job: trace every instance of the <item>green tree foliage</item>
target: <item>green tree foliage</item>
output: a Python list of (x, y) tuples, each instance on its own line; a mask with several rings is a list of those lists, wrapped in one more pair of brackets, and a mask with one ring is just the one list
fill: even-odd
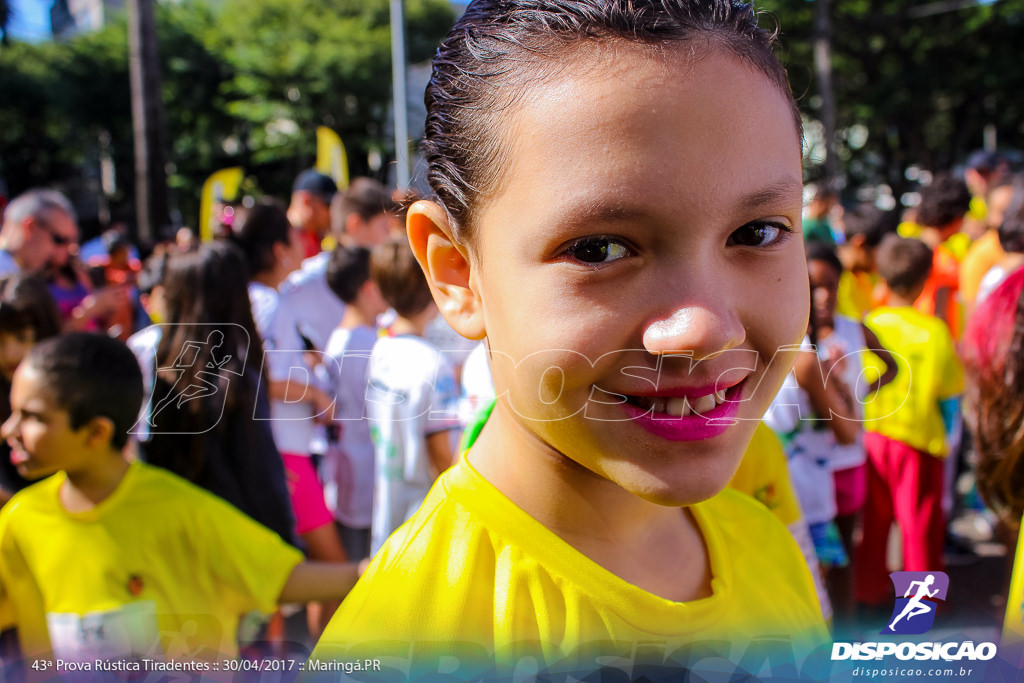
[(73, 172), (77, 158), (65, 142), (72, 125), (58, 103), (62, 90), (55, 66), (60, 52), (60, 46), (50, 44), (36, 46), (13, 42), (0, 51), (0, 92), (4, 93), (0, 101), (0, 169), (14, 193), (46, 178), (61, 177)]
[[(161, 56), (169, 167), (168, 182), (186, 223), (197, 221), (200, 186), (211, 172), (232, 164), (246, 167), (262, 190), (284, 197), (296, 172), (314, 163), (316, 125), (333, 127), (345, 141), (353, 173), (367, 173), (367, 151), (392, 152), (386, 129), (391, 76), (388, 0), (186, 0), (178, 3), (158, 3), (156, 19)], [(101, 139), (109, 137), (123, 199), (130, 203), (133, 184), (132, 139), (127, 30), (123, 18), (98, 31), (63, 43), (13, 44), (0, 51), (0, 172), (14, 194), (35, 184), (58, 182), (97, 161)], [(426, 60), (455, 19), (446, 0), (405, 0), (409, 61)]]
[[(953, 3), (936, 0), (831, 0), (831, 37), (837, 117), (838, 157), (851, 185), (886, 183), (898, 193), (908, 188), (906, 169), (915, 165), (934, 171), (952, 168), (982, 144), (985, 125), (996, 126), (999, 148), (1024, 148), (1023, 103), (1024, 72), (1016, 68), (1016, 50), (1024, 41), (1024, 0), (1002, 0), (988, 4)], [(758, 5), (776, 15), (780, 23), (791, 80), (805, 112), (813, 119), (820, 105), (814, 74), (812, 49), (814, 0), (765, 0)]]
[(0, 44), (5, 46), (9, 44), (9, 37), (7, 33), (7, 29), (10, 19), (10, 8), (8, 0), (0, 0)]

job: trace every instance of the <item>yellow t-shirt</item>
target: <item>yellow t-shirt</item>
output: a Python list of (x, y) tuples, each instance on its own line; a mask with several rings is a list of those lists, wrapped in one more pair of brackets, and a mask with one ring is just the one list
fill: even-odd
[[(898, 366), (897, 377), (873, 395), (864, 399), (865, 428), (939, 457), (946, 456), (945, 430), (938, 402), (962, 393), (964, 384), (962, 364), (956, 354), (949, 330), (941, 320), (908, 307), (881, 307), (868, 315), (864, 323), (876, 334), (881, 345), (891, 352)], [(865, 369), (872, 368), (880, 374), (885, 368), (873, 353), (865, 355)]]
[(808, 568), (788, 531), (762, 505), (729, 488), (713, 498), (691, 507), (708, 548), (713, 596), (686, 603), (669, 601), (633, 586), (590, 560), (515, 505), (473, 469), (465, 457), (438, 479), (419, 511), (390, 537), (327, 627), (307, 665), (306, 672), (328, 663), (380, 657), (383, 668), (412, 677), (444, 667), (449, 680), (510, 676), (517, 665), (527, 661), (546, 671), (577, 672), (597, 669), (600, 656), (611, 667), (623, 662), (686, 665), (684, 651), (691, 645), (736, 661), (754, 639), (763, 649), (767, 638), (775, 648), (786, 650), (790, 663), (827, 639)]
[(787, 527), (801, 518), (802, 512), (789, 476), (786, 453), (779, 438), (768, 426), (761, 422), (756, 429), (737, 471), (730, 482), (730, 487), (751, 497), (764, 505)]
[(1002, 634), (1002, 645), (1013, 645), (1019, 647), (1024, 644), (1024, 532), (1018, 538), (1003, 627)]
[(878, 282), (878, 277), (867, 273), (856, 273), (845, 271), (841, 274), (837, 293), (836, 312), (857, 321), (861, 321), (867, 313), (874, 309), (878, 304), (875, 298), (875, 288)]
[(959, 274), (959, 289), (962, 299), (969, 304), (974, 304), (981, 281), (990, 268), (998, 263), (1003, 258), (1004, 253), (996, 230), (989, 230), (972, 244), (960, 265)]
[(923, 230), (922, 226), (912, 221), (901, 221), (897, 227), (897, 234), (902, 237), (909, 239), (915, 239), (919, 238)]
[(962, 262), (971, 247), (972, 241), (968, 234), (961, 232), (957, 232), (948, 238), (943, 245), (953, 256), (958, 264)]
[(134, 461), (116, 490), (95, 508), (79, 515), (66, 512), (57, 495), (67, 476), (61, 472), (18, 493), (0, 512), (0, 614), (13, 615), (24, 657), (50, 656), (73, 661), (135, 657), (206, 659), (237, 654), (238, 617), (254, 610), (273, 612), (281, 590), (294, 567), (303, 559), (300, 552), (229, 504), (162, 469)]

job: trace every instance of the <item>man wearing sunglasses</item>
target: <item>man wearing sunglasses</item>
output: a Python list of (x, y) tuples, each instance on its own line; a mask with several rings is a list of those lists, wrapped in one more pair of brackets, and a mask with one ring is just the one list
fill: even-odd
[(74, 208), (66, 197), (57, 191), (45, 189), (34, 189), (25, 192), (10, 202), (4, 213), (2, 228), (0, 228), (0, 278), (20, 273), (36, 273), (42, 271), (60, 252), (66, 254), (69, 248), (77, 242), (78, 230)]

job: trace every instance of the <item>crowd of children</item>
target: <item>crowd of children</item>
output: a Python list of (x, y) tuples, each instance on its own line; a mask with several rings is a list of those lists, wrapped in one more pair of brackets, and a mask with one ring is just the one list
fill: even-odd
[[(817, 374), (852, 399), (848, 412), (833, 411), (833, 418), (822, 423), (823, 407), (809, 405), (812, 421), (802, 427), (818, 437), (811, 447), (782, 430), (798, 495), (814, 501), (826, 524), (836, 524), (839, 553), (828, 536), (813, 534), (828, 579), (838, 629), (854, 628), (865, 619), (887, 613), (893, 597), (889, 571), (942, 571), (945, 552), (961, 550), (948, 525), (954, 509), (954, 485), (959, 475), (968, 474), (960, 483), (970, 486), (980, 449), (972, 448), (974, 429), (964, 429), (960, 400), (964, 390), (962, 358), (969, 350), (957, 343), (976, 306), (1020, 265), (1017, 215), (1024, 198), (1006, 163), (986, 154), (989, 169), (986, 195), (972, 199), (966, 181), (941, 173), (920, 192), (919, 203), (898, 228), (892, 215), (866, 204), (833, 210), (831, 240), (806, 235), (809, 276), (814, 294), (810, 330), (817, 335), (816, 348), (821, 365)], [(802, 476), (810, 449), (810, 457), (833, 476), (829, 487), (824, 473), (812, 481)], [(842, 434), (835, 416), (851, 419), (856, 434), (852, 442)], [(896, 558), (888, 541), (894, 521), (902, 539)], [(965, 233), (970, 220), (978, 220), (988, 231), (971, 237)]]
[[(237, 656), (248, 640), (279, 642), (282, 618), (306, 604), (302, 637), (318, 665), (385, 657), (406, 676), (419, 676), (456, 652), (452, 678), (506, 677), (527, 660), (539, 671), (585, 676), (611, 656), (628, 659), (633, 677), (689, 664), (697, 641), (711, 656), (735, 660), (741, 645), (768, 639), (786, 667), (827, 649), (828, 628), (846, 629), (892, 605), (891, 570), (942, 571), (954, 477), (977, 466), (979, 488), (999, 511), (1022, 514), (1020, 381), (1024, 183), (993, 155), (972, 156), (973, 183), (942, 174), (922, 188), (912, 221), (901, 224), (870, 204), (842, 206), (837, 190), (817, 186), (804, 221), (800, 118), (783, 68), (751, 7), (727, 1), (475, 1), (440, 47), (428, 89), (425, 143), (433, 198), (400, 204), (380, 182), (360, 177), (345, 189), (315, 170), (299, 175), (289, 208), (267, 197), (239, 209), (213, 241), (161, 248), (141, 264), (120, 232), (106, 234), (88, 280), (76, 259), (74, 236), (25, 218), (25, 234), (52, 243), (40, 267), (22, 254), (1, 261), (13, 274), (0, 285), (0, 374), (6, 456), (0, 472), (0, 654), (63, 659), (184, 658), (197, 662)], [(900, 566), (889, 566), (892, 523), (902, 534)], [(473, 352), (435, 341), (455, 333), (476, 342)], [(1024, 633), (1013, 599), (1007, 633)], [(65, 204), (47, 195), (50, 208), (73, 218)]]

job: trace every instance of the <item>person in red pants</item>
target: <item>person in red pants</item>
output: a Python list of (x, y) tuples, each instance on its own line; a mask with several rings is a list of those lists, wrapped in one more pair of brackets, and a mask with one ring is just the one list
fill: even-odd
[(912, 305), (928, 278), (932, 261), (931, 250), (922, 242), (892, 235), (882, 242), (877, 255), (879, 270), (889, 290), (888, 304), (868, 314), (864, 322), (897, 360), (898, 371), (895, 379), (866, 400), (864, 445), (868, 458), (868, 488), (863, 520), (863, 534), (854, 556), (854, 585), (857, 602), (870, 606), (890, 602), (892, 589), (885, 560), (889, 533), (894, 519), (902, 531), (904, 571), (940, 571), (943, 567), (942, 555), (945, 523), (942, 508), (944, 458), (947, 454), (946, 435), (958, 410), (958, 395), (963, 391), (963, 372), (947, 325), (939, 318), (916, 311)]

